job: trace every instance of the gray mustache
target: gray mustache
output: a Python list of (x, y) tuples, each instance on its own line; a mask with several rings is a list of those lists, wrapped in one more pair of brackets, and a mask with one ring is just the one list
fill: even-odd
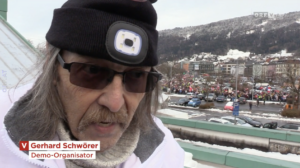
[(80, 122), (78, 127), (78, 131), (81, 132), (85, 130), (88, 126), (92, 124), (96, 124), (102, 122), (110, 122), (117, 123), (121, 125), (121, 127), (126, 127), (124, 126), (128, 125), (128, 115), (127, 110), (122, 108), (120, 111), (116, 112), (111, 112), (108, 108), (101, 106), (101, 107), (96, 109), (92, 109), (86, 112)]

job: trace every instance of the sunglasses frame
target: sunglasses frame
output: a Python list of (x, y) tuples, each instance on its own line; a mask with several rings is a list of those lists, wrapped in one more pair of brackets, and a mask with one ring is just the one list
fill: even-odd
[[(73, 63), (85, 64), (87, 63), (74, 62), (68, 63), (67, 63), (63, 60), (62, 56), (58, 53), (58, 54), (57, 58), (59, 62), (62, 67), (62, 68), (67, 69), (70, 73), (71, 71), (71, 67)], [(104, 68), (111, 70), (113, 73), (112, 79), (116, 74), (121, 74), (122, 76), (122, 81), (125, 85), (125, 77), (126, 73), (131, 72), (129, 71), (119, 72), (109, 68), (105, 67), (103, 67), (91, 64), (87, 64), (88, 65), (92, 65), (97, 67)], [(144, 72), (148, 72), (146, 73), (151, 74), (155, 76), (156, 76), (157, 80), (157, 82), (161, 80), (162, 78), (162, 74), (156, 71), (155, 71), (152, 67), (150, 72), (146, 71), (142, 71)], [(148, 92), (153, 90), (154, 88), (153, 89), (148, 91)], [(141, 93), (139, 92), (133, 92), (136, 93)], [(144, 93), (147, 92), (146, 90)], [(133, 91), (128, 91), (131, 92)]]

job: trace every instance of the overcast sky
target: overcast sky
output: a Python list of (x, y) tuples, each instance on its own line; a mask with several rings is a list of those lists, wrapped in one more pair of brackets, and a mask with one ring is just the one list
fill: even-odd
[[(158, 30), (171, 29), (178, 27), (195, 26), (232, 18), (249, 15), (251, 15), (255, 12), (267, 12), (275, 14), (282, 14), (296, 11), (300, 11), (300, 0), (158, 0), (154, 5), (158, 15), (158, 23), (157, 28)], [(26, 38), (32, 40), (34, 45), (45, 41), (45, 35), (49, 28), (53, 14), (53, 9), (60, 7), (67, 0), (8, 0), (8, 22)]]

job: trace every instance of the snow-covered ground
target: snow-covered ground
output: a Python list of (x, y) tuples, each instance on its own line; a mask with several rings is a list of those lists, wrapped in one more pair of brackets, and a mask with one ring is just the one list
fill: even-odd
[(161, 93), (166, 95), (164, 96), (171, 96), (182, 97), (186, 97), (188, 95), (182, 94), (168, 94), (170, 95), (163, 93)]
[[(171, 105), (168, 107), (178, 107), (180, 108), (191, 109), (192, 115), (187, 115), (187, 113), (185, 112), (180, 112), (180, 110), (164, 109), (157, 110), (159, 111), (157, 112), (164, 114), (175, 117), (176, 118), (182, 118), (186, 119), (194, 117), (204, 116), (207, 114), (199, 112), (195, 113), (195, 109), (197, 109), (198, 108), (188, 106), (182, 107), (184, 106), (175, 105)], [(300, 124), (300, 119), (294, 118), (289, 118), (283, 117), (279, 114), (269, 113), (262, 113), (264, 112), (257, 114), (252, 114), (252, 112), (248, 111), (239, 111), (239, 113), (249, 117), (256, 118), (266, 119), (273, 120), (279, 120), (289, 122), (299, 122)], [(211, 109), (205, 109), (206, 111), (210, 111), (220, 113), (233, 113), (230, 111), (213, 108)], [(164, 93), (162, 94), (163, 100), (166, 100), (167, 99), (169, 95), (167, 95)], [(186, 97), (186, 95), (175, 95), (178, 97)], [(270, 103), (268, 104), (279, 103), (277, 102), (266, 102), (266, 104)]]
[(224, 60), (232, 58), (234, 59), (241, 58), (246, 58), (246, 57), (248, 58), (250, 54), (250, 52), (246, 52), (240, 51), (236, 49), (230, 49), (227, 54), (228, 55), (222, 56), (218, 56), (218, 60)]
[(177, 118), (186, 119), (190, 118), (188, 114), (186, 113), (173, 110), (169, 109), (159, 109), (158, 112), (159, 113), (163, 114)]
[(231, 34), (231, 32), (228, 33), (226, 38), (230, 38)]
[(268, 21), (265, 21), (260, 24), (256, 25), (258, 28), (258, 26), (262, 26), (268, 23)]
[(277, 57), (289, 57), (294, 55), (291, 53), (287, 53), (287, 51), (286, 50), (282, 50), (281, 52), (273, 54), (268, 55), (268, 57), (272, 57), (270, 58), (274, 57), (272, 58)]
[(246, 34), (252, 34), (256, 31), (253, 30), (249, 30), (251, 31), (247, 31)]
[(213, 144), (213, 145), (207, 143), (199, 142), (192, 141), (175, 138), (178, 141), (186, 142), (199, 146), (207, 147), (211, 148), (218, 149), (235, 152), (243, 153), (253, 155), (270, 158), (287, 161), (300, 163), (300, 156), (295, 154), (282, 154), (278, 152), (263, 152), (258, 150), (246, 148), (242, 149), (239, 149), (234, 147), (222, 146)]
[[(279, 114), (265, 113), (256, 114), (258, 113), (253, 114), (249, 111), (239, 111), (239, 113), (252, 118), (256, 119), (260, 119), (277, 120), (288, 122), (296, 122), (300, 123), (300, 119), (296, 118), (289, 118), (283, 117)], [(162, 109), (158, 110), (158, 114), (159, 113), (171, 116), (175, 118), (189, 119), (190, 118), (202, 116), (206, 116), (207, 115), (203, 112), (195, 112), (195, 108), (191, 107), (187, 107), (186, 109), (194, 109), (189, 112), (193, 113), (189, 115), (185, 112), (180, 112), (179, 110), (167, 109)], [(231, 114), (232, 112), (227, 110), (215, 109), (207, 109), (205, 110), (219, 113), (226, 113)], [(181, 105), (180, 107), (182, 107)]]
[[(261, 56), (261, 54), (256, 55), (258, 56), (253, 56), (250, 58), (250, 52), (239, 51), (238, 49), (230, 49), (226, 55), (216, 55), (209, 53), (205, 53), (203, 52), (199, 54), (195, 54), (188, 59), (188, 57), (185, 58), (178, 61), (176, 62), (179, 63), (185, 61), (196, 61), (198, 57), (199, 58), (203, 61), (209, 60), (210, 61), (215, 60), (216, 57), (218, 61), (225, 61), (225, 62), (231, 59), (236, 59), (240, 58), (245, 59), (249, 58), (250, 60), (258, 60), (262, 59), (265, 60), (268, 58), (284, 57), (288, 57), (293, 56), (293, 53), (287, 53), (287, 50), (283, 50), (277, 53), (269, 54), (264, 57), (265, 58), (260, 58)], [(245, 32), (247, 34), (251, 34), (255, 32), (254, 30), (250, 30)], [(229, 32), (226, 38), (230, 38), (231, 32)], [(265, 30), (262, 26), (261, 30), (262, 32)], [(300, 22), (299, 20), (295, 22), (300, 24)], [(265, 24), (268, 22), (264, 22), (261, 24)], [(196, 42), (195, 45), (198, 45)]]
[[(266, 101), (265, 104), (275, 104), (280, 105), (280, 104), (284, 105), (284, 103), (282, 102)], [(254, 102), (256, 103), (256, 100), (247, 100), (247, 102), (251, 102), (249, 101)], [(260, 104), (261, 103), (264, 101), (260, 100)]]
[(217, 168), (219, 167), (206, 165), (205, 164), (199, 163), (198, 162), (193, 160), (192, 157), (193, 159), (193, 154), (188, 152), (185, 152), (185, 157), (184, 166), (188, 168)]
[(273, 114), (267, 114), (263, 113), (260, 117), (260, 115), (256, 115), (244, 114), (244, 116), (250, 117), (255, 119), (256, 118), (263, 119), (274, 120), (278, 120), (288, 122), (293, 122), (293, 123), (295, 122), (300, 123), (300, 119), (294, 118), (289, 118), (283, 117), (280, 115), (278, 113), (277, 117), (275, 113), (274, 116), (270, 116)]
[[(244, 149), (240, 149), (232, 147), (216, 145), (212, 145), (207, 143), (199, 142), (195, 142), (187, 140), (176, 139), (176, 140), (191, 143), (195, 145), (207, 147), (224, 150), (229, 151), (238, 152), (253, 155), (265, 157), (282, 160), (293, 162), (297, 162), (300, 163), (299, 155), (291, 154), (287, 154), (287, 155), (279, 153), (280, 152), (263, 152), (258, 150), (246, 148)], [(197, 112), (194, 107), (184, 107), (185, 109), (180, 109), (176, 110), (170, 109), (161, 109), (157, 112), (163, 114), (177, 118), (186, 119), (202, 116), (206, 116), (206, 113), (202, 112)], [(290, 122), (300, 122), (300, 119), (292, 118), (285, 118), (278, 114), (266, 113), (257, 113), (253, 114), (249, 111), (240, 111), (239, 113), (249, 117), (255, 118), (275, 120), (280, 120)], [(191, 153), (186, 152), (185, 157), (185, 166), (187, 167), (200, 168), (216, 168), (216, 167), (203, 164), (197, 162), (193, 160), (192, 161), (192, 157)], [(213, 109), (205, 109), (212, 112), (223, 113), (231, 113), (233, 112), (227, 110)], [(185, 97), (187, 95), (177, 95), (181, 97)], [(188, 114), (187, 111), (192, 113)], [(169, 95), (165, 95), (166, 98)], [(185, 112), (181, 111), (179, 110), (184, 110)], [(182, 106), (178, 106), (180, 107), (182, 108)]]
[(165, 102), (169, 97), (170, 96), (164, 93), (163, 92), (160, 96), (159, 101), (161, 103)]

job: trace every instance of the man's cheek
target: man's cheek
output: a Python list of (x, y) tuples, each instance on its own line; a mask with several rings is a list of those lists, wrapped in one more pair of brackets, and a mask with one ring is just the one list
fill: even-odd
[(77, 129), (80, 121), (79, 119), (76, 119), (76, 115), (69, 113), (68, 113), (67, 117), (68, 115), (67, 121), (68, 119), (68, 124), (70, 128), (72, 131), (76, 131), (77, 133)]

